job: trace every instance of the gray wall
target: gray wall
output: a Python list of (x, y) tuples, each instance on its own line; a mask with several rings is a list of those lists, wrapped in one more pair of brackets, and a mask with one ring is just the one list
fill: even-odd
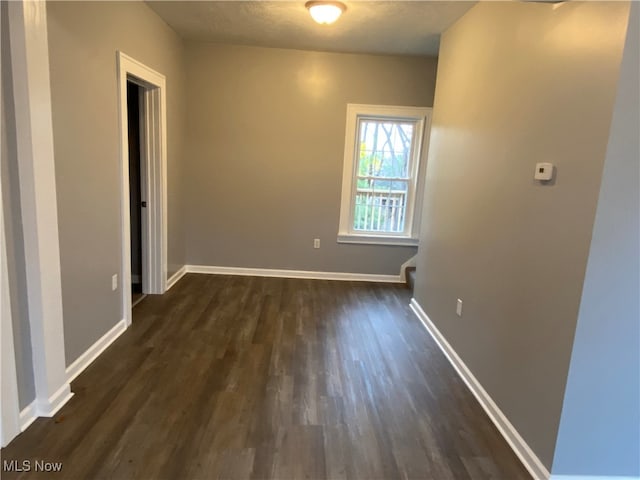
[[(609, 131), (627, 21), (628, 3), (569, 2), (558, 5), (536, 3), (480, 2), (444, 34), (441, 45), (415, 292), (417, 301), (547, 468), (551, 467)], [(556, 182), (544, 186), (533, 180), (535, 162), (553, 162), (557, 168)], [(457, 297), (464, 301), (463, 318), (455, 316)]]
[(640, 307), (638, 297), (640, 289), (640, 134), (640, 24), (639, 5), (634, 3), (632, 10), (603, 176), (573, 349), (553, 467), (554, 474), (588, 475), (616, 475), (640, 478)]
[(10, 51), (10, 41), (7, 6), (7, 2), (2, 2), (0, 6), (1, 26), (0, 30), (2, 89), (1, 135), (0, 172), (2, 180), (2, 206), (4, 215), (8, 272), (9, 276), (10, 296), (16, 363), (19, 403), (21, 409), (29, 405), (35, 398), (30, 330), (26, 292), (26, 276), (20, 200), (17, 157), (17, 145)]
[(140, 2), (49, 2), (47, 6), (51, 75), (54, 140), (58, 202), (66, 356), (68, 365), (120, 320), (120, 291), (111, 292), (111, 276), (121, 271), (119, 148), (116, 51), (120, 50), (165, 75), (167, 79), (168, 129), (168, 206), (169, 234), (168, 257), (170, 274), (184, 264), (183, 226), (181, 222), (181, 206), (182, 158), (185, 115), (183, 53), (182, 41), (148, 6)]
[[(344, 142), (347, 103), (432, 106), (437, 61), (433, 58), (356, 55), (194, 43), (187, 43), (188, 92), (188, 161), (186, 174), (187, 259), (189, 264), (388, 274), (397, 274), (402, 263), (415, 254), (415, 247), (368, 246), (337, 244)], [(321, 238), (321, 249), (313, 250), (313, 238)]]

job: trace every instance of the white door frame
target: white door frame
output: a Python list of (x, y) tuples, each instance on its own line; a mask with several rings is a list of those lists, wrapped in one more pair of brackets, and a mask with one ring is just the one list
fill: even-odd
[(1, 268), (0, 287), (0, 316), (1, 356), (0, 361), (1, 365), (0, 426), (0, 446), (4, 447), (16, 436), (20, 433), (19, 406), (13, 330), (10, 298), (4, 222), (1, 187), (0, 188), (0, 240), (1, 244), (0, 261)]
[[(0, 403), (0, 446), (4, 447), (16, 436), (20, 433), (19, 409), (13, 328), (10, 298), (6, 244), (4, 225), (4, 211), (1, 181), (0, 177), (0, 338), (0, 363), (1, 367), (0, 374), (1, 378)], [(0, 75), (0, 93), (2, 90), (2, 80)]]
[(65, 365), (65, 351), (57, 204), (49, 65), (46, 3), (39, 1), (8, 2), (9, 25), (13, 91), (15, 111), (17, 158), (26, 273), (26, 288), (35, 391), (35, 411), (37, 416), (53, 416), (72, 396)]
[[(2, 192), (2, 179), (0, 174), (0, 368), (0, 447), (4, 447), (16, 436), (20, 433), (19, 414), (19, 403), (17, 387), (17, 374), (16, 370), (13, 329), (8, 278), (8, 271), (4, 225), (4, 210)], [(2, 93), (2, 75), (0, 75), (0, 109), (4, 113), (6, 108), (2, 104), (4, 97)], [(8, 8), (3, 4), (1, 15), (8, 15)], [(0, 139), (0, 145), (5, 139)], [(0, 121), (5, 122), (4, 116)], [(8, 25), (8, 18), (5, 24)]]
[(130, 228), (129, 160), (128, 141), (127, 94), (127, 80), (132, 81), (143, 88), (143, 109), (144, 129), (141, 144), (141, 172), (143, 176), (142, 191), (148, 206), (143, 212), (142, 231), (143, 245), (143, 293), (152, 294), (161, 294), (166, 291), (167, 277), (167, 204), (166, 89), (166, 77), (121, 52), (117, 51), (117, 60), (120, 142), (122, 260), (121, 272), (122, 316), (126, 321), (127, 326), (131, 324), (131, 261)]

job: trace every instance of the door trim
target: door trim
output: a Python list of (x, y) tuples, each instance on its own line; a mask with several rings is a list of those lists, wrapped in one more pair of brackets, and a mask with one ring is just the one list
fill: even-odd
[[(0, 422), (0, 446), (4, 447), (20, 433), (19, 411), (19, 405), (13, 329), (10, 296), (5, 233), (4, 228), (4, 217), (1, 182), (0, 183), (0, 295), (0, 315), (1, 357), (0, 361), (1, 367)], [(0, 91), (3, 86), (0, 79)]]
[(143, 241), (147, 241), (143, 248), (143, 294), (161, 294), (166, 291), (167, 275), (167, 199), (166, 84), (166, 77), (120, 51), (117, 52), (118, 97), (119, 103), (121, 202), (122, 261), (121, 270), (122, 316), (126, 321), (127, 326), (131, 324), (131, 275), (129, 169), (127, 114), (127, 80), (132, 81), (143, 88), (144, 106), (143, 112), (144, 122), (143, 140), (141, 144), (141, 171), (146, 173), (141, 190), (146, 193), (147, 208), (145, 212), (146, 220), (143, 224)]
[(35, 415), (51, 417), (73, 395), (65, 373), (65, 348), (56, 186), (47, 27), (47, 7), (45, 2), (7, 2), (8, 11), (16, 139), (19, 193), (25, 258), (26, 289), (35, 392)]
[[(2, 189), (2, 178), (0, 173), (0, 341), (1, 347), (0, 368), (0, 447), (4, 447), (20, 433), (19, 414), (19, 403), (13, 329), (8, 269), (4, 223), (4, 209)], [(2, 75), (0, 75), (0, 100), (2, 112), (2, 121), (5, 121), (5, 100), (2, 82)], [(2, 5), (0, 14), (8, 26), (8, 20), (4, 18), (8, 13), (7, 5)]]

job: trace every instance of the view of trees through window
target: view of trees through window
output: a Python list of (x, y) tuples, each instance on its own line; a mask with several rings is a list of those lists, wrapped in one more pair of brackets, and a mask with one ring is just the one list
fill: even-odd
[(403, 233), (405, 226), (407, 199), (412, 170), (412, 150), (415, 122), (366, 119), (359, 120), (357, 171), (357, 185), (353, 221), (353, 230), (389, 233)]

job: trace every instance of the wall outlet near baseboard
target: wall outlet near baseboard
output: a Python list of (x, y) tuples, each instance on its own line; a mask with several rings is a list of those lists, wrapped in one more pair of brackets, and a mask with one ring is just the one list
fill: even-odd
[(319, 238), (315, 238), (314, 240), (314, 244), (313, 245), (314, 249), (319, 249), (320, 247), (320, 240)]
[(112, 277), (112, 291), (114, 291), (117, 289), (118, 285), (118, 274), (114, 274)]
[(461, 299), (457, 299), (456, 309), (456, 313), (460, 318), (462, 315), (463, 303)]

